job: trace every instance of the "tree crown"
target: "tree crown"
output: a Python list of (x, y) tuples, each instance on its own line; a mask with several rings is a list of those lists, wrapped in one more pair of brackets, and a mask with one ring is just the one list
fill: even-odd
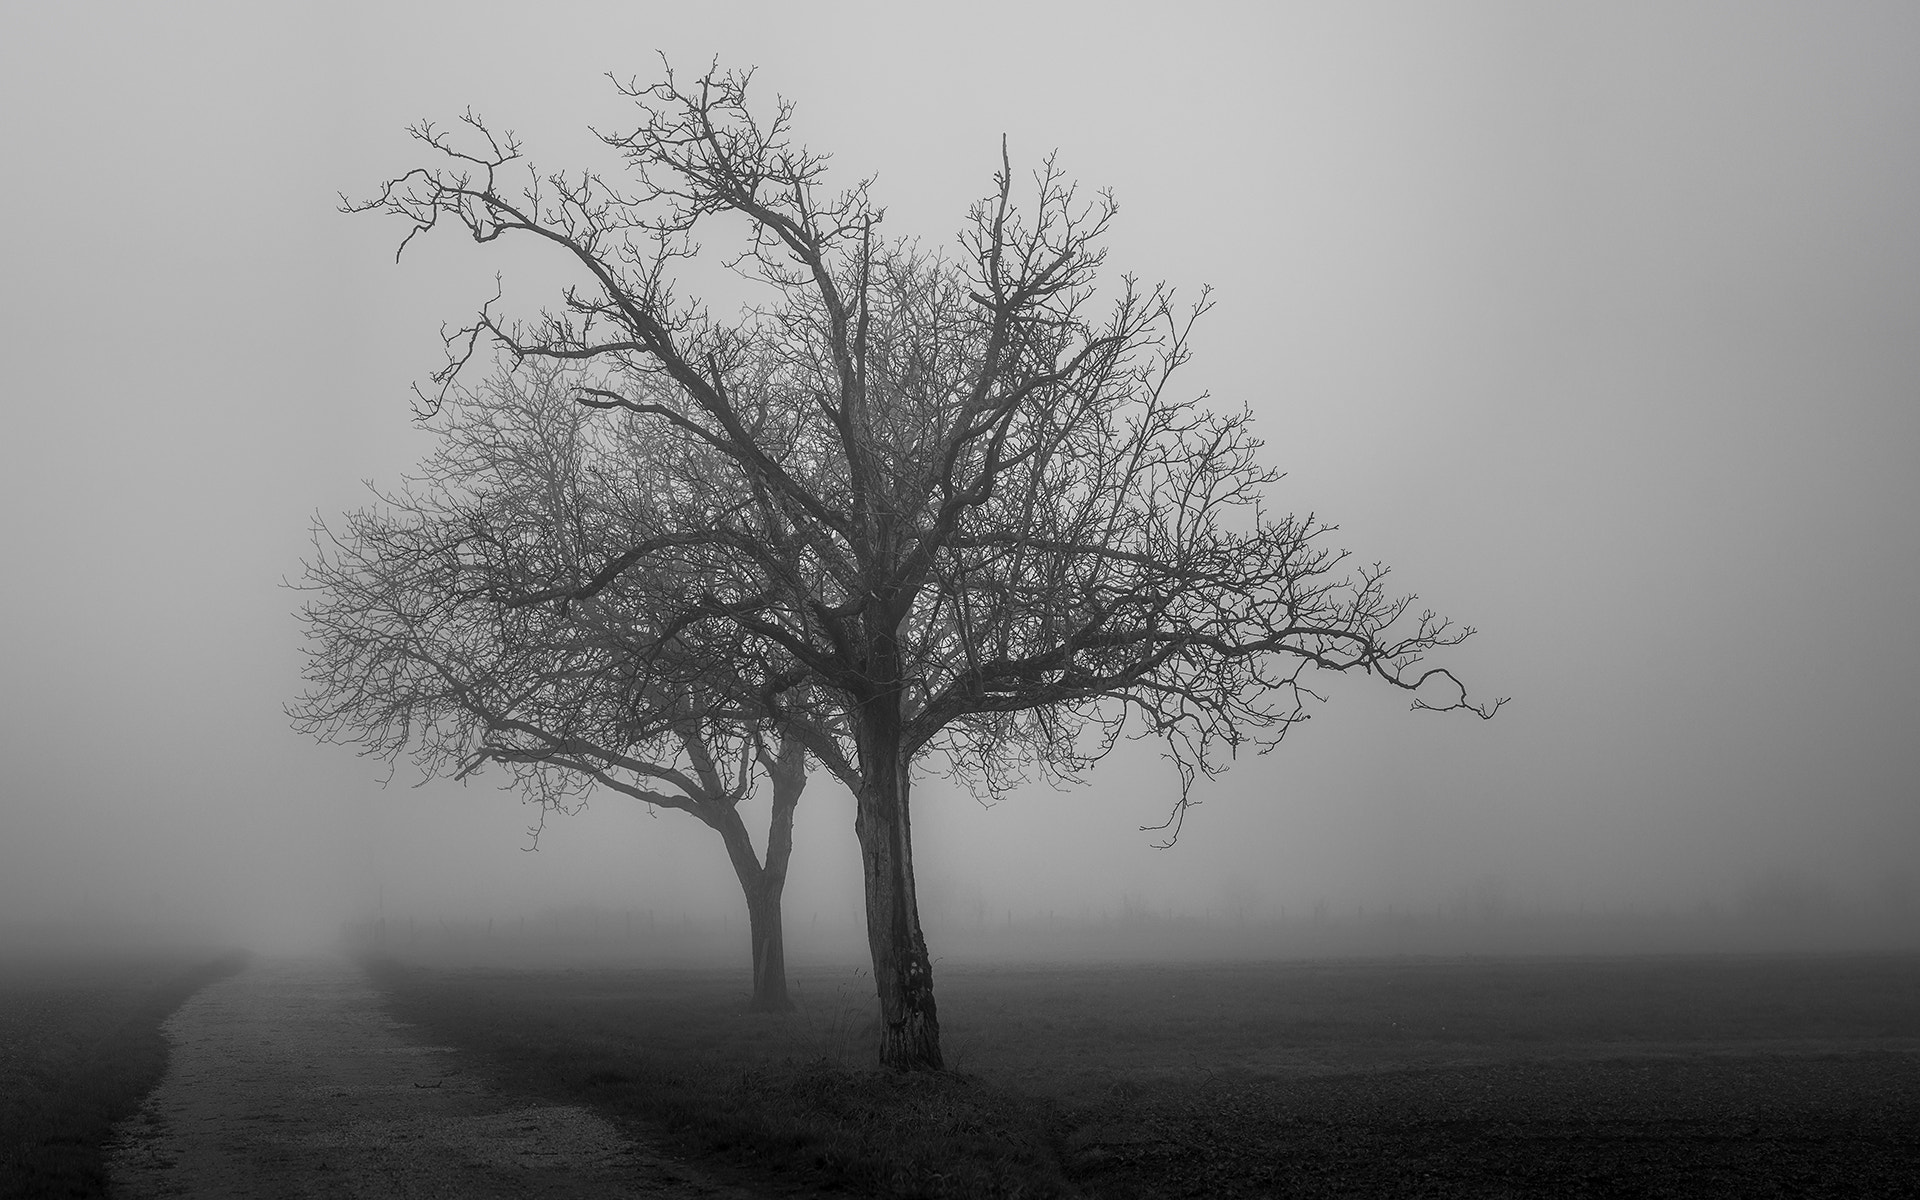
[[(1168, 828), (1177, 835), (1189, 783), (1247, 742), (1269, 747), (1306, 714), (1311, 671), (1362, 672), (1414, 693), (1413, 707), (1494, 713), (1426, 656), (1471, 634), (1385, 590), (1385, 567), (1353, 564), (1317, 519), (1270, 513), (1263, 498), (1279, 475), (1262, 463), (1247, 409), (1222, 410), (1173, 386), (1210, 297), (1181, 305), (1172, 289), (1122, 276), (1108, 299), (1095, 296), (1114, 199), (1082, 196), (1050, 156), (1018, 197), (1006, 148), (989, 194), (972, 208), (952, 256), (882, 236), (869, 180), (836, 194), (825, 187), (826, 158), (795, 143), (789, 102), (761, 116), (747, 103), (750, 74), (710, 69), (694, 83), (619, 84), (640, 114), (631, 131), (601, 135), (626, 167), (619, 187), (595, 172), (540, 175), (522, 162), (519, 144), (469, 112), (463, 139), (423, 123), (412, 132), (435, 156), (356, 208), (404, 216), (415, 236), (450, 220), (480, 243), (510, 235), (541, 240), (576, 263), (586, 279), (529, 320), (505, 320), (492, 300), (447, 339), (448, 360), (422, 402), (487, 407), (459, 379), (489, 347), (515, 372), (546, 371), (567, 395), (539, 429), (500, 426), (502, 440), (565, 449), (540, 460), (549, 485), (523, 537), (501, 528), (502, 563), (487, 593), (506, 621), (537, 611), (643, 679), (673, 681), (696, 707), (781, 726), (856, 787), (876, 754), (939, 752), (969, 780), (996, 789), (1034, 769), (1072, 777), (1128, 732), (1162, 739), (1184, 782)], [(767, 299), (729, 322), (677, 294), (678, 267), (705, 252), (693, 235), (719, 213), (746, 218), (746, 238), (724, 261), (764, 286)]]

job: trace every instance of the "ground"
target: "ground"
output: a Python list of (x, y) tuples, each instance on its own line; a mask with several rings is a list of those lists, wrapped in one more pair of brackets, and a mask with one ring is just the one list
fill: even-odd
[(0, 953), (0, 1197), (103, 1197), (108, 1187), (103, 1147), (116, 1122), (132, 1113), (165, 1073), (169, 1048), (160, 1024), (183, 1000), (209, 981), (240, 968), (245, 958), (202, 947), (12, 947)]
[(939, 965), (949, 1073), (905, 1076), (875, 1069), (871, 982), (858, 968), (795, 971), (795, 1013), (747, 1014), (745, 972), (619, 968), (516, 970), (333, 961), (232, 961), (70, 964), (0, 977), (0, 1148), (7, 1195), (103, 1195), (108, 1121), (123, 1116), (108, 1161), (116, 1195), (971, 1196), (1920, 1196), (1920, 957), (1718, 957), (1390, 960), (1161, 965)]
[(624, 1127), (658, 1129), (674, 1151), (771, 1188), (821, 1187), (884, 1195), (1241, 1196), (1920, 1196), (1920, 958), (1774, 957), (1414, 960), (1162, 966), (943, 967), (938, 982), (952, 1074), (928, 1080), (872, 1070), (870, 1003), (860, 971), (797, 973), (798, 1013), (776, 1019), (742, 1013), (741, 981), (728, 974), (621, 970), (451, 971), (384, 965), (377, 974), (396, 1011), (522, 1085), (591, 1104)]
[(164, 1024), (173, 1047), (165, 1079), (117, 1134), (108, 1157), (113, 1196), (134, 1200), (162, 1197), (573, 1197), (744, 1200), (748, 1193), (713, 1184), (654, 1153), (582, 1106), (544, 1102), (493, 1085), (462, 1067), (456, 1056), (401, 1029), (382, 1010), (363, 973), (343, 959), (261, 960), (239, 975), (213, 983), (182, 1005)]

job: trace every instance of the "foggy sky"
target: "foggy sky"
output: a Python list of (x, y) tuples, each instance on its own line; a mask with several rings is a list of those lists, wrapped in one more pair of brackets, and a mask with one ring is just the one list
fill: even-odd
[[(874, 173), (889, 232), (948, 245), (1008, 146), (1018, 171), (1057, 147), (1068, 173), (1120, 200), (1108, 269), (1217, 292), (1186, 384), (1255, 411), (1269, 461), (1289, 472), (1274, 503), (1339, 523), (1338, 541), (1479, 634), (1449, 660), (1479, 693), (1514, 697), (1494, 722), (1406, 712), (1404, 698), (1346, 679), (1284, 747), (1203, 789), (1177, 849), (1151, 848), (1175, 776), (1140, 747), (1069, 792), (1034, 787), (989, 810), (934, 780), (914, 795), (919, 872), (930, 932), (968, 908), (1065, 913), (1101, 907), (1429, 903), (1490, 882), (1531, 903), (1563, 906), (1727, 902), (1767, 872), (1795, 872), (1847, 896), (1913, 888), (1920, 835), (1920, 222), (1920, 17), (1910, 5), (1346, 6), (972, 6), (908, 18), (892, 6), (468, 5), (16, 5), (0, 38), (0, 97), (8, 116), (0, 474), (0, 911), (9, 919), (202, 919), (254, 940), (321, 935), (374, 911), (505, 915), (572, 903), (729, 913), (741, 903), (718, 840), (692, 820), (605, 797), (524, 852), (531, 811), (486, 782), (429, 784), (290, 733), (280, 707), (300, 690), (296, 579), (312, 519), (364, 503), (363, 479), (392, 485), (431, 445), (411, 423), (407, 385), (438, 365), (440, 323), (464, 319), (504, 273), (509, 302), (538, 303), (552, 277), (536, 255), (431, 236), (393, 263), (402, 227), (334, 209), (420, 160), (403, 127), (473, 109), (521, 134), (534, 163), (572, 168), (593, 153), (587, 129), (628, 120), (604, 73), (654, 78), (660, 49), (682, 70), (757, 63), (756, 92), (795, 99), (801, 139), (832, 152), (841, 183)], [(850, 798), (820, 773), (802, 800), (787, 919), (853, 919), (859, 890)]]

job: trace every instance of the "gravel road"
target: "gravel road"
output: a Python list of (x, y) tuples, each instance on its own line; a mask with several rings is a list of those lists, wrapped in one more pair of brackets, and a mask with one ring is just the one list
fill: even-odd
[(173, 1044), (168, 1073), (137, 1114), (118, 1128), (108, 1160), (114, 1195), (129, 1200), (157, 1197), (599, 1197), (662, 1200), (746, 1200), (750, 1193), (709, 1181), (636, 1143), (587, 1110), (504, 1093), (460, 1066), (453, 1051), (422, 1044), (382, 1011), (374, 990), (353, 965), (337, 959), (256, 960), (246, 971), (211, 984), (186, 1002), (163, 1026)]

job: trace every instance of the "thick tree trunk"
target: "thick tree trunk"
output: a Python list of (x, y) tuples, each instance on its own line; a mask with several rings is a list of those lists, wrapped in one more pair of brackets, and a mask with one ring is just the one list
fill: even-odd
[(896, 722), (881, 719), (862, 732), (862, 785), (857, 791), (856, 831), (862, 852), (870, 954), (881, 1008), (881, 1064), (899, 1070), (940, 1070), (943, 1065), (930, 964), (919, 920), (911, 856), (908, 778)]

